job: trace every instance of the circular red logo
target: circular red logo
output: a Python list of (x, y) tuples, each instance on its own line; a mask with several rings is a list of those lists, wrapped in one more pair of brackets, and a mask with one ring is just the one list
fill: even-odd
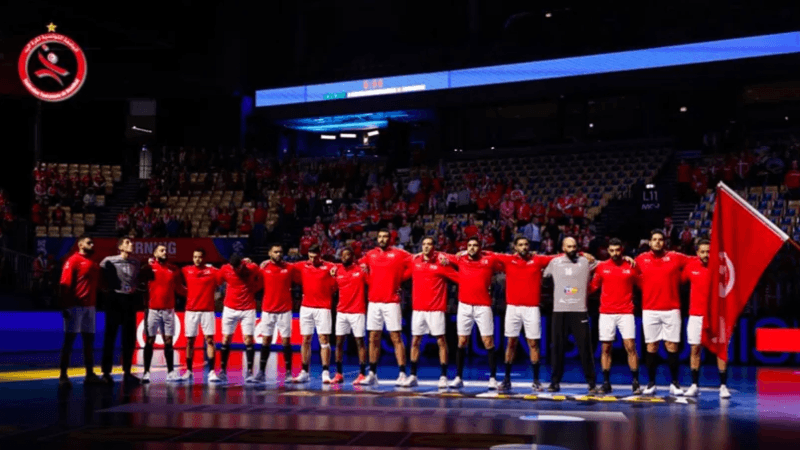
[(19, 58), (18, 67), (20, 79), (27, 90), (38, 99), (49, 102), (58, 102), (68, 99), (77, 93), (84, 83), (86, 78), (86, 60), (84, 52), (73, 40), (59, 33), (47, 33), (33, 38), (24, 48)]

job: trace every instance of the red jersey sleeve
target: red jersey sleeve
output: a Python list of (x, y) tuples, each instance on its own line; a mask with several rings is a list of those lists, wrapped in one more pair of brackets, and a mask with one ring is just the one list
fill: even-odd
[(602, 271), (597, 270), (599, 271), (595, 271), (594, 275), (590, 283), (589, 289), (588, 291), (590, 294), (595, 292), (600, 289), (600, 288), (602, 284)]
[(188, 293), (186, 283), (183, 275), (183, 271), (179, 269), (176, 269), (173, 282), (174, 288), (176, 294), (185, 297), (189, 294)]
[(77, 274), (77, 269), (73, 264), (71, 258), (66, 261), (63, 267), (60, 281), (61, 303), (62, 309), (71, 306), (74, 301), (71, 294), (76, 282)]

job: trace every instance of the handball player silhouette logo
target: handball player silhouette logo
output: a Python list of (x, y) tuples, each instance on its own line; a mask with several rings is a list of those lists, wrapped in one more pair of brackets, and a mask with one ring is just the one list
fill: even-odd
[(34, 96), (40, 100), (50, 102), (58, 102), (66, 100), (75, 95), (84, 84), (86, 77), (86, 62), (85, 53), (71, 38), (55, 32), (56, 26), (52, 23), (47, 26), (48, 33), (37, 36), (27, 43), (20, 56), (18, 64), (19, 75), (23, 85)]

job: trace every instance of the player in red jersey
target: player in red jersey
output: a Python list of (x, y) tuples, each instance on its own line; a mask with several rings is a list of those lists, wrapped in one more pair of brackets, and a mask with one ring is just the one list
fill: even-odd
[(548, 256), (532, 254), (530, 250), (530, 243), (525, 236), (517, 236), (514, 241), (515, 255), (496, 255), (506, 275), (506, 292), (505, 335), (508, 340), (505, 355), (505, 375), (502, 385), (503, 390), (511, 390), (511, 368), (516, 355), (517, 345), (523, 326), (530, 351), (530, 358), (533, 374), (532, 388), (538, 391), (543, 390), (539, 380), (540, 366), (540, 358), (539, 343), (541, 336), (541, 316), (539, 307), (541, 290), (542, 274), (545, 268), (557, 255)]
[(632, 391), (634, 395), (642, 394), (638, 379), (639, 372), (635, 338), (636, 334), (634, 315), (633, 294), (633, 289), (639, 277), (639, 270), (624, 259), (622, 242), (618, 239), (614, 238), (609, 241), (608, 251), (610, 259), (601, 263), (597, 267), (589, 289), (590, 293), (602, 288), (600, 302), (598, 327), (599, 339), (602, 343), (601, 365), (604, 377), (602, 392), (607, 394), (612, 391), (610, 380), (610, 371), (612, 360), (612, 346), (618, 329), (622, 337), (624, 346), (628, 356), (628, 364), (632, 374)]
[(229, 263), (223, 266), (218, 273), (218, 283), (226, 283), (226, 291), (223, 303), (222, 326), (223, 342), (221, 348), (221, 369), (218, 377), (219, 383), (227, 383), (227, 366), (230, 347), (236, 326), (240, 324), (245, 344), (245, 352), (247, 363), (245, 375), (245, 382), (254, 382), (253, 367), (255, 354), (254, 341), (254, 334), (256, 315), (255, 293), (261, 288), (261, 276), (258, 266), (252, 263), (248, 258), (243, 258), (239, 253), (234, 253), (229, 259)]
[(205, 250), (198, 247), (193, 253), (193, 264), (182, 268), (183, 279), (186, 284), (187, 298), (185, 318), (185, 335), (187, 340), (186, 365), (187, 372), (181, 378), (188, 381), (193, 379), (193, 360), (196, 336), (201, 327), (205, 342), (205, 354), (207, 358), (208, 381), (212, 383), (218, 381), (215, 371), (215, 340), (216, 328), (215, 305), (215, 290), (218, 284), (218, 270), (209, 264), (204, 264)]
[(664, 341), (668, 356), (667, 360), (671, 375), (670, 395), (682, 395), (683, 391), (678, 383), (678, 372), (679, 366), (678, 353), (681, 331), (681, 322), (679, 289), (681, 272), (689, 259), (686, 255), (665, 250), (665, 233), (660, 230), (652, 230), (650, 237), (650, 251), (640, 255), (635, 259), (641, 273), (639, 282), (642, 292), (643, 324), (644, 335), (647, 346), (646, 362), (649, 379), (647, 388), (642, 392), (646, 395), (653, 395), (656, 391), (655, 379), (657, 368), (656, 355), (660, 342)]
[(467, 249), (466, 254), (452, 255), (444, 254), (440, 255), (440, 263), (445, 264), (452, 264), (458, 267), (459, 273), (459, 302), (457, 316), (458, 347), (457, 352), (457, 376), (449, 385), (453, 388), (463, 387), (463, 371), (467, 345), (474, 325), (477, 324), (484, 345), (487, 350), (490, 369), (490, 378), (488, 384), (490, 390), (497, 389), (496, 372), (496, 351), (494, 343), (494, 321), (490, 291), (492, 278), (496, 270), (500, 269), (500, 259), (493, 253), (481, 251), (480, 240), (476, 237), (470, 237), (467, 242)]
[(358, 262), (368, 268), (369, 300), (367, 311), (367, 329), (369, 333), (369, 348), (370, 372), (362, 384), (370, 385), (378, 383), (377, 374), (377, 365), (380, 353), (381, 335), (384, 325), (389, 332), (395, 349), (395, 353), (400, 372), (395, 386), (402, 386), (406, 379), (405, 360), (405, 346), (401, 337), (402, 323), (399, 289), (406, 266), (411, 259), (411, 254), (402, 250), (390, 246), (390, 239), (391, 235), (389, 229), (383, 229), (378, 232), (377, 241), (378, 247), (371, 250)]
[(330, 274), (335, 265), (322, 260), (319, 246), (314, 245), (309, 250), (308, 261), (298, 263), (294, 265), (295, 269), (294, 281), (302, 285), (303, 295), (300, 311), (300, 323), (302, 339), (302, 371), (291, 380), (295, 383), (305, 383), (309, 381), (309, 371), (311, 352), (311, 341), (316, 328), (321, 350), (320, 354), (322, 363), (322, 380), (325, 385), (331, 382), (329, 371), (330, 351), (329, 336), (332, 330), (332, 296), (335, 284)]
[(422, 253), (414, 256), (407, 268), (403, 278), (412, 278), (412, 341), (410, 353), (411, 367), (411, 374), (402, 386), (407, 387), (418, 386), (417, 371), (420, 348), (423, 336), (429, 334), (437, 340), (441, 369), (438, 387), (442, 389), (447, 388), (447, 373), (448, 351), (445, 333), (446, 325), (445, 315), (447, 306), (447, 280), (458, 283), (458, 274), (453, 268), (439, 264), (439, 254), (434, 249), (434, 241), (432, 237), (427, 237), (422, 240)]
[(166, 382), (178, 382), (182, 379), (174, 369), (174, 360), (173, 337), (175, 337), (175, 294), (186, 296), (186, 290), (180, 281), (180, 270), (174, 265), (167, 263), (167, 249), (165, 245), (157, 245), (148, 266), (143, 267), (141, 274), (141, 279), (148, 282), (149, 297), (145, 314), (145, 321), (147, 329), (147, 336), (144, 351), (144, 374), (142, 378), (142, 383), (150, 383), (150, 370), (157, 333), (163, 337), (164, 353), (168, 370)]
[(354, 263), (354, 250), (347, 246), (341, 253), (342, 264), (338, 264), (331, 270), (331, 274), (335, 279), (339, 294), (335, 331), (336, 331), (336, 360), (337, 372), (330, 383), (337, 384), (343, 382), (343, 346), (347, 336), (352, 331), (357, 347), (360, 366), (360, 372), (353, 384), (358, 385), (366, 379), (367, 355), (364, 339), (366, 328), (366, 312), (365, 293), (367, 273), (360, 265)]
[[(697, 258), (692, 258), (683, 271), (681, 278), (682, 282), (691, 282), (689, 317), (687, 328), (687, 341), (691, 348), (690, 364), (692, 377), (692, 384), (685, 392), (684, 396), (698, 396), (699, 371), (701, 363), (701, 356), (703, 319), (707, 309), (711, 279), (708, 267), (710, 251), (710, 242), (704, 238), (697, 243)], [(727, 363), (720, 358), (716, 358), (720, 377), (720, 398), (730, 398), (730, 393), (726, 386), (727, 378)]]
[(292, 370), (292, 349), (291, 345), (292, 325), (292, 303), (291, 286), (297, 270), (293, 265), (283, 261), (283, 247), (279, 244), (275, 243), (270, 245), (268, 253), (269, 258), (261, 264), (261, 276), (263, 280), (263, 296), (261, 320), (259, 324), (262, 337), (262, 344), (259, 363), (259, 371), (255, 378), (255, 383), (266, 383), (265, 369), (270, 353), (274, 332), (279, 331), (282, 341), (285, 369), (285, 378), (291, 378)]
[(95, 329), (96, 299), (100, 273), (99, 265), (88, 258), (94, 253), (94, 242), (90, 237), (80, 236), (77, 240), (79, 250), (67, 259), (64, 265), (60, 281), (60, 296), (64, 326), (64, 341), (61, 353), (59, 387), (69, 389), (72, 385), (67, 375), (71, 351), (77, 335), (81, 333), (86, 374), (85, 379), (85, 384), (100, 384), (104, 382), (94, 373), (93, 345)]

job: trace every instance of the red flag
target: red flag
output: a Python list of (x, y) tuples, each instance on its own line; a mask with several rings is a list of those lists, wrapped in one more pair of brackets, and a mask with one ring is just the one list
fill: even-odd
[(762, 274), (783, 244), (790, 237), (786, 234), (728, 187), (720, 182), (717, 187), (716, 199), (711, 234), (709, 269), (711, 278), (708, 307), (703, 322), (702, 344), (720, 358), (727, 361), (727, 349), (731, 334), (738, 318)]

